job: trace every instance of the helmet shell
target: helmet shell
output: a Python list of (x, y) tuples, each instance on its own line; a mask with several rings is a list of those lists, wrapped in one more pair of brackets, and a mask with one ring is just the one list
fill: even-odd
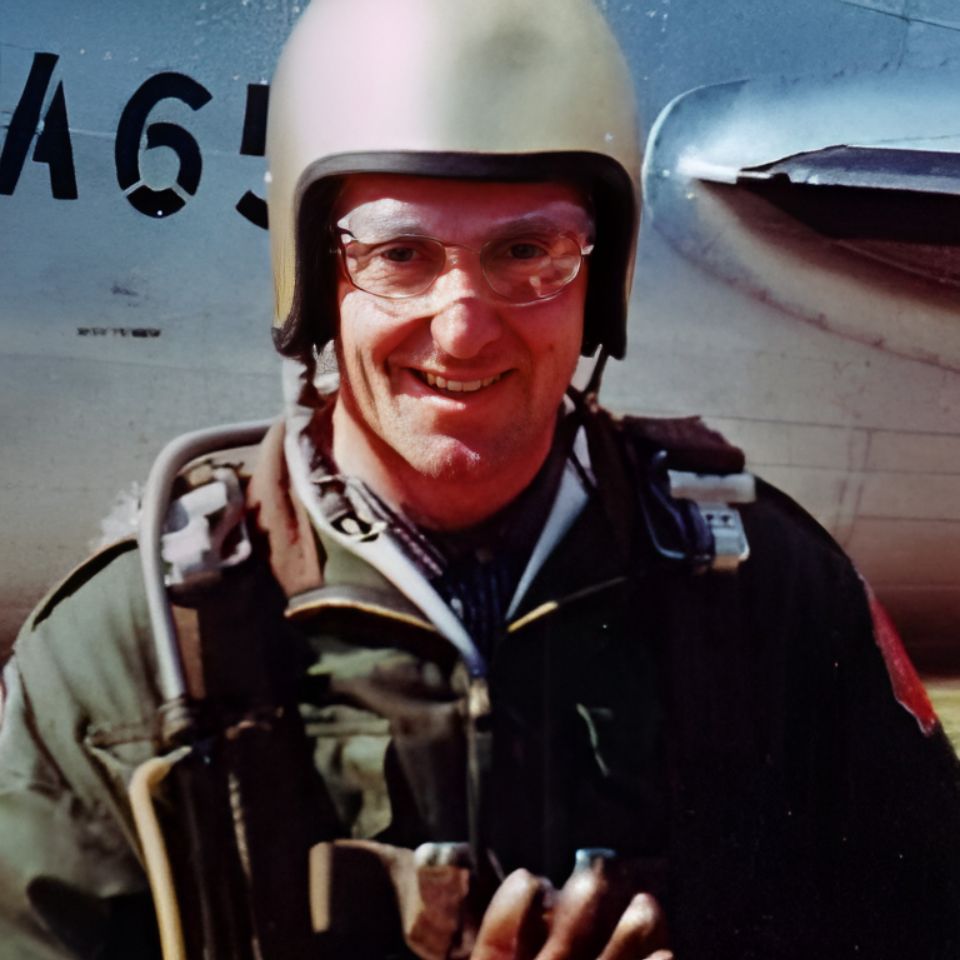
[(269, 220), (275, 289), (275, 336), (280, 351), (295, 355), (322, 345), (335, 334), (336, 310), (327, 225), (338, 184), (345, 175), (368, 172), (498, 180), (573, 180), (590, 192), (598, 232), (587, 295), (584, 352), (591, 354), (600, 343), (615, 357), (624, 356), (627, 309), (638, 222), (640, 157), (632, 85), (626, 62), (605, 20), (590, 0), (403, 0), (314, 0), (298, 22), (281, 56), (271, 88), (267, 138)]

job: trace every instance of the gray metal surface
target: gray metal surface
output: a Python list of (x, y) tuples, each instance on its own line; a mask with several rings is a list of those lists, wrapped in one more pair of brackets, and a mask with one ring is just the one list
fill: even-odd
[[(262, 164), (256, 154), (256, 124), (245, 125), (249, 85), (264, 84), (299, 5), (267, 0), (66, 3), (62, 0), (0, 1), (0, 151), (4, 151), (38, 53), (55, 57), (14, 191), (0, 194), (0, 413), (4, 453), (0, 477), (4, 539), (0, 634), (7, 638), (43, 588), (81, 559), (117, 493), (144, 479), (152, 458), (170, 436), (213, 423), (268, 416), (280, 408), (279, 374), (269, 341), (271, 291), (265, 233), (234, 209), (247, 192), (262, 196)], [(750, 448), (752, 465), (793, 491), (851, 548), (912, 636), (934, 644), (949, 634), (960, 611), (960, 519), (955, 492), (960, 465), (960, 386), (956, 369), (855, 336), (835, 324), (806, 322), (742, 285), (729, 284), (648, 222), (641, 236), (627, 363), (610, 365), (603, 396), (613, 407), (655, 413), (700, 412)], [(829, 99), (836, 79), (862, 75), (865, 86), (908, 69), (958, 66), (960, 18), (938, 0), (814, 0), (798, 5), (766, 0), (610, 0), (602, 3), (634, 67), (642, 121), (648, 126), (672, 98), (697, 86), (760, 78), (816, 77)], [(165, 81), (160, 90), (205, 102), (195, 108), (176, 96), (158, 101), (146, 120), (179, 126), (194, 140), (201, 162), (199, 181), (192, 185), (187, 142), (135, 151), (147, 187), (174, 190), (184, 206), (159, 218), (134, 208), (120, 185), (115, 151), (123, 117), (128, 160), (138, 118), (125, 110), (145, 81), (172, 72), (193, 81)], [(70, 184), (63, 161), (63, 117), (72, 153), (77, 199), (54, 198), (53, 166), (61, 193)], [(49, 127), (44, 147), (57, 163), (34, 159), (39, 134)], [(783, 108), (778, 123), (786, 133), (797, 124), (793, 112)]]

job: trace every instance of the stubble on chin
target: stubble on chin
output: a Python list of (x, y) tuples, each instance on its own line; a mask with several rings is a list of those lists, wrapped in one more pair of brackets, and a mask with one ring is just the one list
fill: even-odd
[(482, 453), (463, 441), (456, 438), (437, 434), (415, 436), (407, 435), (386, 440), (415, 473), (431, 480), (454, 482), (459, 481), (467, 482), (485, 473), (492, 466), (485, 459)]

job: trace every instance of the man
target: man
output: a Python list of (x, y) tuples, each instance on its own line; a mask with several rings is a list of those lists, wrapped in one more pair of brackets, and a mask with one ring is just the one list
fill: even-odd
[[(604, 356), (622, 357), (637, 217), (637, 150), (629, 78), (609, 30), (587, 0), (408, 1), (316, 0), (289, 41), (272, 88), (268, 148), (278, 347), (297, 364), (284, 421), (266, 436), (249, 482), (229, 452), (179, 478), (174, 505), (146, 503), (144, 528), (168, 513), (162, 548), (173, 611), (130, 543), (108, 550), (65, 581), (32, 615), (7, 673), (7, 707), (0, 739), (2, 941), (16, 958), (146, 956), (157, 949), (143, 870), (149, 873), (165, 956), (385, 956), (666, 958), (667, 940), (679, 957), (955, 957), (960, 951), (960, 812), (955, 761), (894, 639), (875, 632), (864, 588), (842, 553), (792, 504), (762, 484), (754, 503), (740, 452), (694, 422), (614, 421), (595, 401)], [(580, 353), (602, 357), (585, 394), (568, 388)]]

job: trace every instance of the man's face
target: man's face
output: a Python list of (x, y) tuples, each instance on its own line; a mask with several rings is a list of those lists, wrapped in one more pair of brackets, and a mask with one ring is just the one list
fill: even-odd
[(424, 236), (471, 249), (450, 249), (444, 270), (429, 289), (408, 299), (390, 300), (355, 288), (341, 267), (338, 285), (341, 399), (355, 428), (362, 430), (385, 467), (397, 456), (421, 475), (439, 479), (485, 480), (503, 470), (529, 471), (539, 466), (551, 443), (559, 406), (575, 368), (581, 347), (587, 274), (585, 263), (576, 278), (552, 298), (517, 305), (494, 292), (483, 277), (477, 252), (488, 240), (516, 232), (517, 225), (536, 221), (538, 230), (551, 224), (557, 232), (574, 234), (585, 246), (591, 231), (591, 220), (576, 189), (563, 183), (495, 183), (406, 177), (397, 175), (358, 175), (348, 180), (335, 208), (334, 223), (365, 243), (376, 243), (399, 236)]

